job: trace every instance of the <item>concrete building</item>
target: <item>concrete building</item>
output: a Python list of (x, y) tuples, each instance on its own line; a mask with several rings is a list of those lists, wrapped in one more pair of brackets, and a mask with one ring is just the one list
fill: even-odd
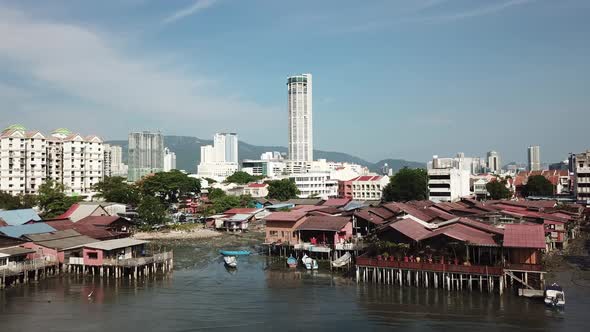
[(67, 193), (73, 195), (80, 194), (93, 195), (93, 186), (102, 180), (105, 175), (103, 142), (101, 138), (94, 136), (81, 136), (63, 128), (53, 131), (50, 136), (46, 136), (38, 131), (28, 131), (22, 126), (14, 125), (5, 129), (0, 135), (0, 189), (13, 195), (22, 194), (36, 194), (40, 185), (48, 178), (65, 185)]
[(256, 176), (264, 176), (270, 178), (276, 178), (285, 175), (286, 163), (281, 160), (270, 160), (266, 159), (256, 160), (247, 160), (242, 160), (242, 165), (241, 170), (251, 175)]
[(128, 155), (129, 170), (128, 171), (128, 180), (134, 182), (149, 174), (163, 171), (164, 151), (163, 135), (159, 132), (145, 132), (133, 132), (129, 134)]
[(540, 148), (537, 144), (537, 146), (529, 146), (528, 149), (528, 167), (530, 171), (537, 171), (541, 170)]
[(428, 169), (428, 179), (429, 199), (435, 202), (453, 202), (458, 200), (462, 197), (470, 195), (470, 172), (463, 168), (451, 166), (444, 164), (440, 164), (437, 156), (434, 156), (432, 162), (432, 167)]
[(127, 177), (127, 165), (122, 162), (122, 147), (116, 145), (104, 144), (104, 154), (105, 152), (104, 161), (104, 170), (105, 176), (118, 176)]
[(590, 201), (590, 150), (585, 151), (587, 152), (576, 154), (572, 160), (572, 167), (574, 170), (574, 194), (577, 200), (584, 201)]
[(238, 169), (238, 138), (236, 133), (215, 133), (212, 145), (201, 146), (201, 159), (197, 171), (199, 177), (208, 177), (218, 180), (222, 180), (236, 172)]
[(372, 175), (366, 175), (343, 181), (339, 181), (339, 197), (346, 198), (350, 198), (356, 200), (381, 200), (383, 189), (389, 182), (390, 178), (388, 176)]
[(338, 181), (330, 178), (330, 173), (295, 173), (289, 175), (289, 178), (293, 180), (300, 192), (299, 198), (303, 198), (316, 197), (324, 199), (338, 196)]
[(502, 168), (499, 154), (495, 151), (489, 151), (487, 154), (487, 163), (486, 165), (489, 171), (489, 172), (496, 173), (500, 173)]
[[(440, 158), (436, 155), (437, 164), (436, 168), (454, 168), (465, 170), (471, 174), (475, 175), (483, 173), (486, 166), (486, 162), (479, 157), (465, 157), (464, 153), (460, 152), (454, 157), (450, 157)], [(427, 169), (435, 168), (433, 164), (434, 160), (427, 163)]]
[(164, 150), (164, 157), (163, 168), (164, 172), (168, 172), (176, 169), (176, 154), (166, 147)]
[(290, 160), (299, 162), (304, 161), (313, 161), (313, 152), (312, 99), (312, 74), (302, 74), (289, 77), (287, 82), (288, 94), (289, 132), (289, 142), (288, 147)]

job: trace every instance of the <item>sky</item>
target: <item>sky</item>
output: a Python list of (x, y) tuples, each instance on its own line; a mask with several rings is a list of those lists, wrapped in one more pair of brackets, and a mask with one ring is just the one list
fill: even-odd
[(569, 152), (580, 152), (590, 148), (588, 124), (590, 120), (590, 0), (397, 0), (335, 1), (217, 0), (19, 1), (0, 0), (0, 128), (17, 123), (46, 133), (61, 126), (85, 134), (96, 134), (106, 139), (125, 139), (131, 130), (160, 130), (167, 135), (186, 135), (210, 139), (215, 132), (234, 131), (249, 144), (287, 146), (287, 102), (286, 79), (290, 74), (313, 73), (314, 149), (345, 152), (373, 161), (388, 158), (427, 161), (434, 155), (449, 156), (461, 151), (470, 156), (484, 156), (488, 150), (498, 150), (503, 162), (526, 160), (526, 146), (540, 144), (542, 162), (565, 160)]

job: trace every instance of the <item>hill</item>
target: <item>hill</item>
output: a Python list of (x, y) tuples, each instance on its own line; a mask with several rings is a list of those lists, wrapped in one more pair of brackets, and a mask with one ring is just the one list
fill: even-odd
[[(184, 136), (164, 136), (164, 145), (177, 154), (177, 168), (192, 172), (196, 172), (196, 166), (200, 160), (200, 147), (203, 145), (213, 144), (212, 140), (206, 140), (194, 137)], [(387, 159), (374, 163), (365, 160), (361, 158), (344, 153), (318, 150), (314, 150), (314, 155), (315, 159), (326, 159), (332, 161), (356, 163), (367, 167), (373, 171), (379, 171), (385, 162), (395, 171), (404, 167), (419, 168), (425, 168), (425, 163), (409, 161), (398, 159)], [(239, 159), (259, 159), (261, 154), (268, 151), (276, 151), (287, 154), (287, 148), (280, 146), (262, 146), (254, 145), (239, 141), (238, 145)], [(114, 140), (105, 142), (109, 144), (122, 146), (123, 150), (123, 161), (127, 163), (127, 153), (128, 141), (124, 140)]]

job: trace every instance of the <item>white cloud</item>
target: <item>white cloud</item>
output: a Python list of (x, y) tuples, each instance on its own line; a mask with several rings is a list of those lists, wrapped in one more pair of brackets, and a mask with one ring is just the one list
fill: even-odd
[(208, 8), (212, 7), (219, 0), (198, 0), (190, 6), (185, 8), (181, 9), (167, 17), (161, 22), (164, 24), (168, 24), (184, 18), (197, 13)]
[(536, 0), (511, 0), (502, 2), (490, 4), (476, 8), (443, 15), (417, 19), (417, 21), (421, 21), (433, 23), (439, 23), (460, 20), (489, 15), (502, 11), (509, 9), (509, 8), (518, 6), (535, 1)]
[[(49, 21), (31, 17), (21, 12), (0, 7), (0, 71), (5, 70), (18, 74), (26, 86), (21, 88), (26, 92), (27, 100), (22, 100), (30, 110), (40, 108), (45, 100), (38, 99), (35, 107), (29, 95), (46, 96), (53, 93), (52, 98), (61, 98), (60, 103), (70, 100), (81, 109), (100, 110), (105, 119), (99, 125), (104, 125), (112, 121), (123, 121), (130, 127), (157, 122), (185, 133), (192, 128), (207, 128), (192, 134), (205, 136), (219, 129), (234, 130), (253, 125), (257, 117), (270, 116), (271, 110), (251, 102), (228, 96), (219, 96), (214, 92), (208, 79), (188, 72), (179, 64), (162, 63), (161, 58), (151, 55), (134, 55), (118, 46), (109, 36), (80, 25)], [(4, 79), (3, 94), (11, 94), (15, 109), (19, 109), (18, 102), (13, 100), (20, 95), (16, 87), (8, 89)], [(50, 109), (45, 109), (46, 122), (59, 121), (49, 115)]]

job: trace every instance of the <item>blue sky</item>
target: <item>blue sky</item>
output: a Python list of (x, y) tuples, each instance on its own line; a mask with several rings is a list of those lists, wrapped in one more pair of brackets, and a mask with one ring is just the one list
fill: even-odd
[(588, 132), (590, 96), (590, 2), (581, 0), (512, 0), (312, 1), (236, 0), (0, 1), (0, 127), (15, 123), (46, 131), (62, 126), (87, 134), (97, 134), (107, 139), (124, 139), (130, 130), (162, 130), (165, 134), (186, 135), (208, 138), (216, 131), (237, 131), (241, 139), (254, 144), (287, 145), (286, 76), (309, 71), (314, 75), (314, 148), (352, 153), (372, 161), (390, 157), (426, 161), (434, 154), (451, 155), (459, 151), (482, 157), (491, 148), (500, 152), (503, 161), (525, 161), (527, 145), (539, 144), (544, 163), (565, 159), (568, 153), (590, 149)]

